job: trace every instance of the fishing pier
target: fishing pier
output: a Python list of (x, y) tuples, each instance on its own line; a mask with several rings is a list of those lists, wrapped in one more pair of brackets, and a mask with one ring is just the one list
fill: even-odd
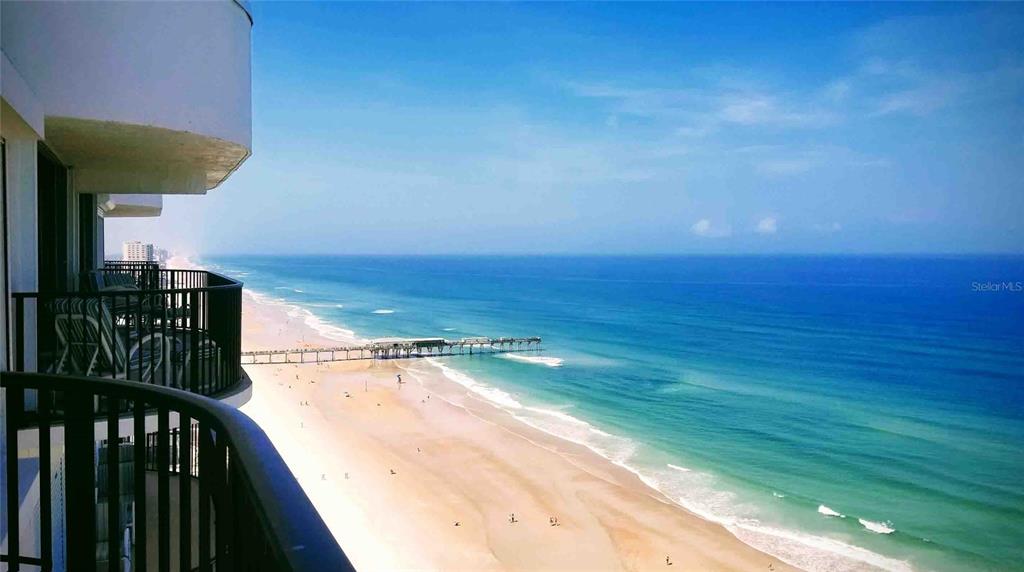
[(389, 338), (373, 340), (363, 345), (319, 348), (301, 348), (278, 350), (267, 350), (245, 351), (241, 352), (241, 361), (242, 365), (317, 363), (370, 359), (379, 360), (450, 356), (455, 355), (536, 351), (541, 350), (541, 337), (501, 337), (497, 338), (481, 337), (471, 337), (452, 340), (441, 338)]

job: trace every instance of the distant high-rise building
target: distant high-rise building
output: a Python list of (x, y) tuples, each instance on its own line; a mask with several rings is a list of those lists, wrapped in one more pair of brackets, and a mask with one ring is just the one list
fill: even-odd
[(155, 261), (154, 252), (154, 246), (150, 243), (143, 243), (139, 241), (125, 241), (122, 246), (122, 259), (126, 261), (151, 262)]

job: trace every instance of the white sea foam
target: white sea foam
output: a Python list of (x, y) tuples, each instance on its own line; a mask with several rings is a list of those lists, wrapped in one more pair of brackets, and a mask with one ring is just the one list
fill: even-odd
[(372, 311), (373, 314), (393, 314), (395, 311), (391, 309), (377, 309)]
[(859, 518), (858, 517), (858, 522), (866, 529), (875, 533), (882, 534), (890, 534), (896, 531), (891, 525), (891, 522), (876, 522)]
[(325, 321), (306, 308), (288, 302), (282, 298), (273, 297), (251, 290), (245, 290), (246, 294), (252, 297), (255, 302), (265, 305), (280, 306), (286, 308), (287, 315), (291, 318), (301, 318), (304, 324), (311, 328), (320, 335), (331, 340), (347, 343), (359, 342), (360, 340), (354, 331), (331, 324)]
[(449, 332), (454, 331), (457, 329), (455, 328), (443, 328), (443, 331)]
[(668, 467), (678, 471), (685, 472), (691, 472), (691, 469), (690, 469), (672, 464), (667, 464)]
[(433, 358), (426, 358), (426, 361), (440, 369), (445, 377), (465, 387), (474, 393), (499, 406), (514, 409), (521, 409), (523, 405), (510, 394), (502, 390), (488, 386), (478, 382), (471, 377), (463, 373), (453, 369)]
[(497, 357), (527, 363), (547, 366), (548, 367), (561, 367), (563, 364), (563, 359), (555, 357), (541, 356), (524, 355), (513, 353), (503, 353), (501, 354), (497, 354)]
[(837, 517), (844, 518), (846, 516), (824, 505), (818, 505), (817, 512), (827, 517)]
[(775, 491), (773, 491), (772, 494), (775, 498), (786, 498), (786, 495)]

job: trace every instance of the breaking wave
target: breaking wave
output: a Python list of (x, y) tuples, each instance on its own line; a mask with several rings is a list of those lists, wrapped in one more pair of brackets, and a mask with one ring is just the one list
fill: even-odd
[(858, 522), (866, 529), (872, 532), (880, 534), (890, 534), (896, 531), (889, 522), (876, 522), (858, 518)]
[(510, 360), (533, 364), (542, 365), (549, 367), (561, 367), (564, 361), (562, 358), (542, 356), (536, 356), (524, 355), (513, 353), (503, 353), (496, 356), (498, 357)]
[(817, 512), (827, 517), (837, 517), (844, 518), (846, 516), (824, 505), (818, 505)]

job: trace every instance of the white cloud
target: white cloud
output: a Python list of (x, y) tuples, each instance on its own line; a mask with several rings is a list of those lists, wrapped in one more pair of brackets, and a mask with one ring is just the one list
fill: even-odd
[(806, 172), (812, 168), (813, 164), (811, 160), (807, 159), (780, 159), (776, 160), (768, 160), (757, 163), (756, 168), (758, 172), (765, 175), (780, 176), (785, 176), (794, 175)]
[(837, 222), (833, 222), (829, 223), (818, 223), (813, 225), (813, 230), (824, 233), (833, 233), (838, 232), (842, 229), (842, 225)]
[(908, 89), (887, 94), (879, 100), (874, 115), (883, 115), (903, 113), (919, 116), (924, 116), (936, 111), (949, 104), (964, 90), (964, 86), (957, 82), (949, 80), (930, 80)]
[(766, 86), (740, 85), (722, 78), (714, 80), (698, 80), (690, 84), (673, 88), (655, 87), (620, 87), (613, 84), (569, 82), (565, 84), (566, 88), (578, 97), (604, 100), (610, 103), (610, 111), (617, 114), (660, 119), (677, 124), (677, 134), (687, 137), (700, 137), (727, 126), (790, 128), (819, 128), (833, 125), (841, 120), (841, 115), (816, 93), (795, 93)]
[(675, 134), (684, 137), (694, 137), (694, 138), (706, 136), (711, 132), (711, 129), (706, 127), (683, 126), (675, 129)]
[(777, 233), (778, 228), (777, 219), (773, 217), (765, 217), (759, 221), (755, 228), (755, 233), (768, 235)]
[(756, 93), (754, 94), (731, 94), (723, 98), (718, 116), (722, 121), (746, 126), (761, 125), (768, 125), (784, 127), (820, 127), (835, 123), (836, 117), (833, 113), (814, 108), (803, 102), (786, 105), (780, 104), (776, 97)]
[(710, 219), (700, 219), (691, 226), (691, 232), (697, 236), (709, 238), (719, 238), (731, 236), (731, 226), (727, 225), (714, 225)]

